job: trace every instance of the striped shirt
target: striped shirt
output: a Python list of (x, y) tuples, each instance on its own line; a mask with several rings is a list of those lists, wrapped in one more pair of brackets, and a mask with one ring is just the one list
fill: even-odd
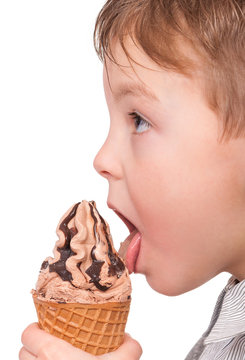
[(245, 280), (240, 282), (233, 277), (232, 277), (225, 288), (221, 293), (216, 304), (212, 318), (209, 327), (187, 356), (185, 360), (245, 360)]

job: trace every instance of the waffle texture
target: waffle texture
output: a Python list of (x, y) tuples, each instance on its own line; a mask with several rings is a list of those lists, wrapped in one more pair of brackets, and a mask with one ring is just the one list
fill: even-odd
[(63, 304), (52, 302), (43, 301), (37, 298), (36, 294), (32, 294), (38, 317), (40, 328), (55, 336), (64, 340), (85, 351), (95, 355), (99, 355), (116, 350), (122, 343), (124, 338), (125, 328), (129, 311), (130, 301), (119, 303), (90, 304), (72, 303), (67, 303)]

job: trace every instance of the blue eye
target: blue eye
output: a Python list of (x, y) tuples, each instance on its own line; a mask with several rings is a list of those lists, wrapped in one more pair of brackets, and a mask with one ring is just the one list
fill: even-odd
[(132, 112), (128, 115), (134, 120), (134, 124), (136, 131), (136, 133), (142, 133), (149, 129), (151, 126), (151, 124), (147, 121), (139, 114), (136, 112)]

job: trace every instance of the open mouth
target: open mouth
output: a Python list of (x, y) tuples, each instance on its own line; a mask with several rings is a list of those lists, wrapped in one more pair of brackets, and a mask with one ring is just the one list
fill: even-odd
[(123, 215), (117, 211), (118, 210), (113, 209), (114, 211), (118, 216), (125, 224), (129, 230), (130, 234), (131, 233), (136, 230), (136, 228), (128, 219), (123, 216), (125, 215)]
[(109, 207), (116, 213), (118, 217), (122, 220), (129, 230), (130, 233), (128, 237), (121, 243), (120, 248), (118, 252), (120, 257), (124, 259), (126, 262), (127, 268), (128, 266), (129, 273), (136, 272), (136, 264), (140, 249), (141, 239), (141, 234), (138, 230), (127, 218), (114, 208), (108, 204)]

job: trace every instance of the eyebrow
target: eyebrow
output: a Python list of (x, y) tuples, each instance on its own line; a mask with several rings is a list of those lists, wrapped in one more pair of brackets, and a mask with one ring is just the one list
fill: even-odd
[(122, 98), (130, 95), (136, 97), (146, 97), (150, 99), (155, 101), (159, 101), (159, 100), (155, 94), (148, 88), (142, 84), (138, 83), (132, 83), (134, 84), (126, 83), (119, 86), (117, 90), (113, 91), (112, 91), (114, 98), (116, 102), (119, 102)]

